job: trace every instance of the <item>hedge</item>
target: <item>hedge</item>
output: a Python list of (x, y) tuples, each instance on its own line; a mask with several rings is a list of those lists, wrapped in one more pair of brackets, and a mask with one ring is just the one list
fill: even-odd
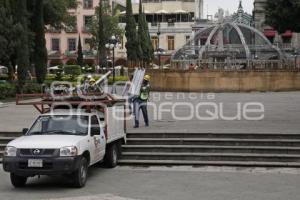
[[(16, 88), (15, 84), (5, 83), (0, 83), (0, 99), (12, 98), (15, 97), (16, 93)], [(40, 85), (36, 83), (26, 83), (24, 87), (23, 88), (23, 93), (29, 94), (36, 93), (41, 93), (41, 85)]]
[(64, 68), (64, 73), (67, 75), (77, 75), (77, 76), (81, 74), (81, 67), (78, 65), (65, 65)]
[(71, 79), (74, 80), (77, 76), (81, 75), (82, 71), (81, 73), (81, 67), (78, 65), (68, 65), (64, 66), (64, 71), (65, 75), (67, 75), (71, 76)]
[(4, 84), (0, 84), (0, 99), (4, 99), (8, 97), (14, 97), (16, 92), (15, 86), (7, 83), (2, 83)]

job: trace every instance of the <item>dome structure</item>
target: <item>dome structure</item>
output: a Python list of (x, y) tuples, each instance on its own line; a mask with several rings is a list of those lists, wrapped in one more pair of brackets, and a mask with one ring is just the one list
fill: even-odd
[(250, 26), (243, 23), (231, 22), (223, 22), (201, 30), (195, 33), (193, 38), (186, 43), (183, 47), (177, 50), (172, 56), (171, 61), (172, 63), (177, 62), (181, 63), (194, 61), (198, 63), (228, 63), (226, 64), (239, 63), (249, 66), (253, 62), (267, 61), (275, 63), (276, 62), (280, 62), (285, 58), (279, 48), (271, 44), (269, 40), (258, 30)]

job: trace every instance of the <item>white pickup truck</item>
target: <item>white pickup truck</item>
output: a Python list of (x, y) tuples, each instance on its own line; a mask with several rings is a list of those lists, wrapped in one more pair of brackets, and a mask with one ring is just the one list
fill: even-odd
[(108, 167), (115, 167), (119, 156), (121, 152), (121, 144), (126, 143), (126, 137), (125, 132), (126, 124), (124, 119), (116, 119), (113, 112), (125, 113), (125, 105), (112, 106), (101, 109), (87, 111), (83, 109), (67, 110), (61, 109), (57, 109), (43, 113), (36, 119), (30, 129), (23, 129), (24, 136), (11, 141), (6, 147), (3, 160), (3, 167), (5, 171), (10, 172), (11, 184), (16, 187), (21, 187), (25, 185), (28, 177), (32, 177), (38, 175), (64, 175), (70, 179), (75, 187), (83, 187), (87, 181), (88, 167), (103, 161)]

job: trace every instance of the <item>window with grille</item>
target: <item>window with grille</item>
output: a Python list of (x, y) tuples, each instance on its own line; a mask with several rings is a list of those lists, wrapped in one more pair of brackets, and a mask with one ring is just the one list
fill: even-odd
[(158, 48), (158, 37), (156, 36), (152, 36), (151, 39), (153, 48), (155, 49), (153, 50), (157, 50)]
[(68, 41), (68, 51), (76, 51), (76, 38), (69, 38)]
[(54, 51), (59, 51), (60, 49), (60, 39), (56, 38), (52, 38), (51, 41), (51, 50)]
[(83, 0), (83, 8), (86, 9), (92, 9), (93, 7), (93, 0)]
[(91, 45), (92, 39), (90, 38), (85, 38), (84, 41), (84, 45), (86, 50), (91, 50)]
[(168, 50), (174, 50), (175, 49), (175, 45), (174, 36), (168, 36), (167, 38), (168, 46)]
[(84, 16), (84, 25), (85, 31), (89, 31), (92, 24), (93, 16)]
[(186, 37), (186, 43), (190, 40), (190, 36), (188, 34)]

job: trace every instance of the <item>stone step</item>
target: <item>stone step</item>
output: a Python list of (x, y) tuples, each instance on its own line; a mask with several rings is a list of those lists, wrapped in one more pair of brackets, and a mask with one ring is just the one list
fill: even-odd
[(127, 144), (130, 145), (206, 145), (229, 146), (291, 146), (300, 147), (300, 140), (296, 139), (244, 139), (222, 138), (128, 138), (127, 140)]
[(122, 152), (122, 160), (180, 160), (185, 161), (183, 160), (194, 161), (237, 161), (260, 162), (300, 162), (300, 155), (283, 154), (277, 155), (279, 154), (266, 154), (232, 153), (177, 153), (173, 153), (143, 152)]
[(208, 161), (176, 160), (135, 160), (137, 159), (126, 160), (122, 159), (118, 161), (119, 166), (120, 165), (139, 166), (154, 166), (152, 165), (159, 166), (221, 166), (242, 167), (269, 167), (267, 168), (274, 167), (296, 168), (300, 168), (300, 162), (248, 162), (242, 161), (244, 162), (238, 161)]
[(5, 147), (6, 147), (6, 144), (0, 144), (0, 151), (4, 151)]
[(300, 147), (292, 147), (270, 146), (224, 146), (204, 145), (123, 145), (122, 148), (122, 152), (192, 152), (190, 153), (197, 152), (212, 152), (219, 153), (217, 152), (230, 153), (234, 152), (239, 153), (262, 153), (285, 154), (299, 154), (300, 156)]
[(18, 137), (10, 137), (12, 136), (8, 137), (9, 136), (6, 137), (0, 136), (0, 143), (6, 143), (13, 140), (17, 138)]
[(0, 132), (0, 137), (18, 137), (22, 136), (22, 132), (2, 132), (4, 131)]
[(249, 139), (300, 139), (300, 133), (298, 134), (292, 134), (272, 133), (184, 133), (176, 132), (178, 133), (173, 132), (165, 133), (153, 132), (155, 133), (127, 133), (127, 138), (228, 138)]

